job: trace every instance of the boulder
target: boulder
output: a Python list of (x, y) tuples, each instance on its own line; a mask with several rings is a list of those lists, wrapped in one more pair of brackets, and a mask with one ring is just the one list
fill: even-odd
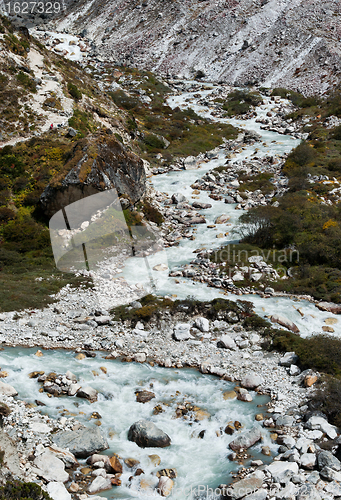
[(59, 482), (64, 483), (69, 480), (69, 474), (65, 471), (65, 467), (63, 461), (56, 457), (51, 451), (47, 450), (38, 456), (34, 461), (34, 465), (37, 470), (37, 474), (42, 477), (47, 481)]
[(66, 466), (67, 467), (71, 467), (75, 465), (78, 465), (78, 461), (76, 459), (74, 455), (67, 450), (60, 448), (54, 445), (49, 445), (49, 450), (58, 458), (63, 461)]
[(276, 314), (274, 315), (272, 315), (270, 319), (273, 323), (276, 323), (286, 328), (295, 333), (299, 333), (300, 330), (298, 328), (292, 321), (288, 319), (283, 316)]
[(94, 481), (90, 484), (87, 490), (89, 494), (99, 493), (99, 492), (108, 490), (112, 488), (112, 484), (110, 479), (102, 476), (97, 476)]
[(187, 340), (191, 338), (190, 330), (191, 326), (190, 324), (186, 323), (178, 323), (174, 328), (173, 336), (175, 340), (179, 341), (183, 340)]
[(329, 451), (321, 451), (318, 455), (317, 459), (318, 469), (320, 470), (327, 466), (328, 467), (337, 471), (341, 471), (341, 462)]
[(155, 393), (146, 390), (136, 391), (136, 401), (140, 403), (145, 403), (150, 401), (150, 400), (155, 398)]
[(249, 372), (246, 376), (245, 375), (241, 381), (241, 386), (247, 389), (254, 389), (258, 387), (263, 384), (263, 380), (260, 376), (253, 372)]
[(230, 216), (226, 215), (228, 214), (223, 214), (219, 216), (218, 216), (215, 221), (215, 224), (223, 224), (230, 220)]
[(72, 431), (62, 431), (55, 434), (52, 441), (60, 448), (66, 448), (77, 457), (81, 458), (85, 458), (92, 454), (109, 448), (107, 441), (100, 431), (98, 427), (94, 428), (85, 428)]
[(128, 440), (135, 442), (138, 446), (142, 448), (149, 447), (167, 447), (171, 445), (171, 440), (169, 436), (157, 427), (154, 423), (144, 420), (140, 420), (131, 426), (128, 432)]
[(254, 444), (262, 439), (262, 435), (261, 431), (259, 427), (252, 427), (249, 431), (245, 432), (230, 442), (229, 447), (234, 451), (238, 452), (243, 449), (247, 449), (254, 445)]
[(200, 209), (208, 209), (212, 207), (212, 205), (210, 204), (198, 202), (193, 202), (192, 204), (193, 208)]
[(4, 382), (0, 381), (0, 395), (8, 396), (12, 396), (13, 397), (19, 394), (18, 393), (11, 385), (10, 385)]
[(51, 217), (57, 212), (70, 204), (108, 189), (116, 189), (119, 195), (125, 194), (133, 204), (142, 198), (146, 188), (146, 177), (143, 162), (137, 155), (130, 151), (113, 135), (108, 135), (103, 129), (93, 134), (89, 134), (82, 142), (75, 142), (72, 150), (66, 161), (63, 170), (66, 174), (60, 181), (51, 183), (46, 188), (40, 198), (41, 207), (47, 217)]
[(186, 157), (183, 163), (185, 170), (190, 170), (197, 169), (199, 164), (199, 163), (196, 157), (192, 156), (187, 156), (189, 157)]
[(113, 455), (109, 460), (110, 465), (112, 470), (115, 474), (117, 473), (121, 474), (123, 470), (122, 464), (121, 464), (117, 455)]
[(143, 363), (145, 362), (147, 358), (146, 353), (142, 352), (138, 352), (140, 353), (135, 353), (134, 357), (134, 361), (141, 363)]
[(52, 499), (53, 500), (72, 500), (72, 498), (70, 494), (67, 490), (63, 483), (59, 482), (49, 482), (46, 488), (46, 490), (48, 494)]
[(264, 478), (264, 473), (261, 471), (257, 471), (251, 474), (250, 474), (245, 478), (230, 485), (227, 490), (227, 496), (233, 500), (237, 500), (244, 497), (245, 493), (249, 493), (253, 494), (262, 487), (263, 482)]
[(310, 470), (314, 469), (316, 462), (316, 457), (315, 453), (305, 453), (300, 456), (301, 463), (301, 467), (305, 469)]
[(319, 430), (326, 434), (327, 434), (330, 439), (334, 439), (337, 437), (337, 433), (335, 427), (330, 424), (329, 424), (327, 420), (321, 417), (315, 416), (313, 416), (306, 422), (305, 427), (312, 430)]
[(320, 472), (320, 477), (328, 481), (336, 481), (340, 483), (341, 481), (341, 474), (339, 471), (335, 471), (335, 470), (329, 467), (325, 466)]
[(188, 201), (185, 196), (181, 193), (174, 193), (171, 198), (173, 204), (177, 204), (181, 203), (188, 202)]
[(97, 390), (89, 386), (82, 388), (80, 388), (77, 392), (77, 397), (88, 399), (90, 402), (94, 402), (98, 400), (97, 399), (98, 394)]
[(194, 323), (195, 327), (199, 329), (202, 332), (209, 332), (210, 325), (209, 324), (209, 320), (203, 317), (199, 317), (197, 318), (196, 318)]
[(77, 134), (77, 130), (73, 129), (75, 128), (69, 127), (68, 131), (68, 135), (71, 137), (75, 137)]
[(321, 302), (316, 304), (316, 307), (322, 311), (324, 311), (329, 312), (335, 314), (341, 314), (341, 304), (336, 304), (329, 302)]
[(297, 462), (292, 462), (276, 461), (267, 466), (266, 469), (271, 475), (275, 482), (282, 483), (284, 479), (286, 483), (288, 476), (288, 471), (291, 476), (298, 474), (299, 468)]
[(233, 338), (226, 334), (221, 336), (217, 343), (217, 347), (228, 349), (235, 350), (237, 347)]
[(313, 484), (305, 483), (305, 484), (301, 486), (296, 497), (296, 500), (321, 500), (321, 497), (319, 493)]

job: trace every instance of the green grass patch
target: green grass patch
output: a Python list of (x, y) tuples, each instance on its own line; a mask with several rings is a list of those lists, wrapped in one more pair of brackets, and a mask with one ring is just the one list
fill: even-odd
[(259, 105), (263, 100), (262, 96), (256, 92), (252, 92), (244, 90), (235, 90), (230, 93), (225, 101), (219, 98), (215, 102), (223, 102), (222, 110), (226, 111), (226, 115), (230, 117), (238, 115), (243, 115), (251, 111), (253, 107)]

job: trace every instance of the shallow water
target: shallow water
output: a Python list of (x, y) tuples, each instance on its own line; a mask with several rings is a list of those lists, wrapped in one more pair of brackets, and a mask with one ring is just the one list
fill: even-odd
[[(19, 392), (19, 398), (31, 402), (37, 399), (47, 404), (40, 411), (56, 418), (73, 413), (76, 419), (92, 427), (95, 421), (89, 418), (94, 411), (103, 416), (101, 429), (108, 438), (110, 448), (105, 454), (117, 453), (123, 458), (131, 457), (140, 460), (140, 466), (145, 472), (145, 476), (135, 479), (133, 491), (128, 487), (131, 470), (125, 467), (122, 477), (122, 486), (102, 495), (108, 498), (131, 498), (135, 496), (144, 499), (151, 498), (151, 491), (142, 492), (138, 490), (140, 478), (144, 477), (154, 486), (156, 471), (165, 468), (177, 468), (178, 474), (175, 484), (179, 491), (171, 497), (177, 500), (185, 498), (183, 489), (203, 485), (214, 487), (231, 480), (230, 471), (236, 470), (236, 464), (228, 460), (229, 449), (228, 444), (234, 437), (224, 434), (217, 436), (216, 432), (225, 427), (228, 422), (238, 420), (246, 428), (260, 424), (255, 421), (255, 414), (265, 412), (266, 408), (256, 406), (265, 404), (269, 398), (252, 393), (254, 400), (251, 404), (233, 400), (224, 400), (223, 393), (233, 389), (235, 384), (221, 380), (213, 376), (201, 374), (193, 369), (169, 369), (137, 363), (123, 363), (118, 360), (105, 360), (102, 353), (97, 353), (97, 357), (80, 361), (75, 359), (73, 351), (44, 351), (44, 356), (38, 359), (34, 354), (37, 350), (13, 348), (0, 352), (0, 366), (9, 372), (8, 383), (13, 384)], [(90, 385), (101, 393), (97, 402), (91, 404), (83, 399), (72, 397), (49, 398), (46, 393), (39, 393), (40, 384), (34, 379), (29, 379), (28, 375), (33, 369), (47, 372), (65, 373), (68, 369), (76, 374), (82, 386)], [(127, 432), (131, 424), (142, 418), (150, 419), (172, 438), (172, 445), (168, 448), (154, 448), (142, 449), (127, 440)], [(198, 422), (175, 417), (175, 408), (184, 401), (191, 402), (210, 414), (208, 418)], [(145, 404), (135, 402), (135, 391), (139, 387), (155, 392), (156, 398)], [(160, 403), (167, 403), (164, 413), (153, 415), (153, 407)], [(264, 439), (263, 445), (269, 445), (274, 453), (276, 449), (270, 440), (268, 431), (263, 429)], [(154, 468), (148, 457), (156, 453), (161, 459), (161, 465)], [(253, 454), (255, 458), (259, 456), (261, 445), (256, 445)], [(205, 433), (203, 440), (197, 437), (203, 429)], [(103, 373), (99, 367), (107, 367), (107, 374)], [(262, 460), (269, 460), (262, 455)], [(95, 376), (93, 370), (100, 375)]]

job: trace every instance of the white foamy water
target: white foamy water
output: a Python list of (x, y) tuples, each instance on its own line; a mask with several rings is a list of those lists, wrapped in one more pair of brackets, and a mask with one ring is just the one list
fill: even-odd
[[(179, 476), (175, 481), (176, 488), (172, 497), (177, 500), (191, 497), (183, 492), (201, 485), (216, 487), (231, 480), (230, 471), (236, 470), (236, 463), (230, 462), (227, 457), (231, 451), (227, 446), (234, 437), (218, 432), (230, 422), (239, 421), (245, 429), (255, 425), (261, 427), (254, 415), (267, 410), (256, 405), (264, 405), (269, 399), (251, 392), (255, 402), (249, 403), (232, 400), (224, 400), (223, 393), (234, 388), (233, 383), (220, 380), (212, 376), (202, 374), (192, 369), (169, 369), (137, 363), (123, 363), (117, 360), (105, 360), (100, 352), (96, 357), (80, 361), (75, 359), (74, 353), (66, 351), (44, 351), (44, 356), (38, 359), (32, 349), (7, 349), (0, 353), (0, 366), (9, 372), (8, 383), (13, 384), (19, 392), (19, 398), (32, 402), (37, 399), (47, 404), (41, 410), (54, 418), (71, 412), (76, 419), (89, 426), (94, 426), (94, 420), (89, 418), (94, 411), (102, 416), (100, 429), (108, 439), (111, 448), (105, 454), (117, 453), (123, 458), (138, 459), (145, 474), (128, 481), (133, 472), (125, 466), (122, 477), (122, 486), (101, 495), (107, 498), (133, 498), (150, 499), (157, 480), (156, 471), (165, 468), (176, 468)], [(49, 398), (46, 393), (39, 393), (40, 384), (34, 379), (29, 379), (28, 375), (33, 369), (47, 372), (65, 373), (68, 369), (76, 374), (82, 386), (90, 385), (100, 392), (98, 401), (91, 404), (85, 400), (75, 397)], [(129, 426), (141, 418), (149, 419), (171, 437), (172, 443), (168, 448), (150, 448), (142, 449), (126, 439)], [(210, 415), (199, 422), (175, 417), (176, 406), (189, 401)], [(142, 388), (153, 391), (157, 397), (146, 404), (136, 403), (135, 390)], [(271, 442), (268, 431), (262, 428), (264, 439), (262, 445), (269, 445), (274, 453), (277, 449)], [(148, 457), (156, 453), (161, 459), (161, 464), (155, 468)], [(151, 485), (151, 490), (140, 490), (139, 485), (142, 477)], [(153, 407), (163, 403), (164, 412), (153, 416)], [(253, 456), (259, 456), (261, 444), (254, 446)], [(202, 440), (198, 436), (200, 431), (206, 431)], [(107, 374), (102, 373), (100, 367), (107, 368)], [(262, 461), (269, 460), (262, 455)], [(93, 370), (100, 375), (95, 376)]]

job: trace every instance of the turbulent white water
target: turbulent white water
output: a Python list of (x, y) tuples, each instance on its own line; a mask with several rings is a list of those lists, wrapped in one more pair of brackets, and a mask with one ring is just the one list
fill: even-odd
[[(138, 491), (139, 481), (143, 476), (153, 488), (157, 482), (156, 471), (165, 468), (176, 468), (179, 476), (175, 481), (176, 487), (172, 499), (181, 500), (192, 497), (184, 493), (185, 488), (194, 490), (199, 484), (214, 487), (231, 480), (230, 471), (236, 469), (236, 464), (228, 460), (229, 449), (228, 444), (234, 437), (217, 432), (229, 422), (237, 420), (246, 428), (259, 424), (254, 418), (256, 413), (264, 412), (266, 408), (256, 407), (266, 403), (268, 398), (251, 393), (254, 397), (254, 403), (247, 403), (234, 400), (224, 400), (223, 393), (234, 388), (234, 384), (208, 375), (203, 375), (192, 369), (173, 370), (145, 364), (125, 363), (115, 360), (105, 360), (100, 353), (95, 357), (80, 361), (75, 359), (74, 353), (66, 351), (44, 351), (44, 356), (38, 359), (32, 349), (7, 349), (0, 353), (0, 366), (9, 372), (8, 382), (17, 388), (20, 398), (31, 402), (37, 399), (48, 405), (42, 411), (56, 418), (67, 413), (65, 409), (74, 414), (78, 420), (90, 426), (94, 426), (94, 420), (89, 418), (94, 411), (103, 416), (101, 429), (108, 438), (110, 448), (106, 454), (118, 453), (121, 457), (138, 459), (145, 474), (134, 479), (132, 487), (128, 487), (132, 471), (125, 466), (122, 478), (122, 486), (101, 495), (107, 498), (132, 498), (136, 496), (142, 499), (152, 498), (151, 490)], [(64, 373), (69, 369), (78, 376), (81, 385), (95, 387), (100, 393), (98, 401), (91, 404), (85, 400), (74, 397), (49, 398), (46, 393), (39, 393), (40, 384), (34, 379), (29, 379), (28, 374), (33, 370), (42, 370), (46, 372)], [(169, 448), (150, 448), (142, 449), (126, 439), (129, 426), (141, 418), (150, 419), (171, 437), (172, 443)], [(176, 406), (186, 401), (192, 403), (209, 413), (210, 417), (197, 422), (175, 417)], [(156, 398), (145, 404), (136, 402), (135, 391), (140, 387), (155, 392)], [(153, 415), (153, 407), (160, 403), (167, 403), (164, 413)], [(263, 445), (268, 445), (275, 451), (267, 430), (261, 429), (264, 436)], [(161, 459), (160, 466), (154, 467), (148, 457), (156, 453)], [(254, 456), (258, 456), (261, 445), (254, 446)], [(203, 439), (197, 438), (201, 430), (206, 430)], [(100, 370), (103, 366), (107, 368), (107, 375)], [(263, 462), (268, 459), (261, 454)], [(93, 370), (99, 374), (95, 377)]]
[[(167, 261), (170, 269), (189, 263), (197, 257), (193, 250), (200, 248), (206, 248), (210, 249), (231, 244), (236, 240), (236, 233), (232, 231), (238, 227), (238, 220), (241, 212), (235, 210), (235, 205), (226, 204), (222, 201), (216, 201), (210, 198), (207, 191), (200, 191), (197, 201), (211, 204), (212, 208), (199, 211), (205, 216), (208, 224), (200, 224), (195, 226), (195, 241), (185, 238), (181, 240), (179, 246), (168, 248), (165, 252), (148, 257), (150, 268), (161, 262)], [(193, 93), (187, 92), (169, 98), (168, 103), (171, 107), (190, 108), (200, 115), (210, 118), (217, 122), (229, 123), (237, 127), (247, 130), (254, 130), (262, 136), (262, 142), (256, 143), (240, 150), (231, 161), (236, 162), (252, 157), (255, 151), (258, 157), (281, 155), (290, 152), (301, 141), (292, 137), (261, 129), (255, 118), (244, 120), (217, 118), (211, 115), (211, 110), (206, 106), (198, 105), (197, 101), (211, 93), (215, 86), (210, 90), (196, 91), (201, 97), (194, 98)], [(331, 314), (317, 310), (315, 305), (307, 301), (301, 301), (297, 302), (285, 297), (262, 298), (257, 295), (236, 296), (232, 294), (225, 294), (230, 300), (245, 299), (253, 302), (257, 313), (263, 317), (275, 313), (285, 316), (297, 325), (303, 337), (322, 332), (324, 321)], [(177, 192), (184, 194), (189, 201), (193, 191), (190, 186), (207, 172), (216, 167), (224, 165), (227, 159), (224, 149), (219, 151), (218, 158), (202, 164), (195, 170), (176, 171), (154, 176), (151, 181), (156, 190), (171, 195)], [(184, 278), (179, 280), (168, 276), (170, 270), (153, 272), (153, 277), (156, 287), (157, 293), (164, 295), (175, 295), (179, 298), (185, 298), (190, 294), (202, 300), (210, 300), (221, 295), (222, 291)], [(136, 272), (137, 266), (136, 259), (130, 259), (126, 262), (123, 274), (129, 283), (136, 283)], [(257, 118), (263, 118), (276, 104), (264, 96), (265, 105), (257, 106)], [(229, 225), (220, 224), (217, 229), (206, 227), (214, 223), (215, 219), (222, 214), (230, 215)], [(335, 324), (335, 335), (341, 334), (341, 325)], [(223, 238), (215, 238), (218, 233), (230, 233)], [(148, 274), (145, 270), (144, 277), (148, 282)]]

